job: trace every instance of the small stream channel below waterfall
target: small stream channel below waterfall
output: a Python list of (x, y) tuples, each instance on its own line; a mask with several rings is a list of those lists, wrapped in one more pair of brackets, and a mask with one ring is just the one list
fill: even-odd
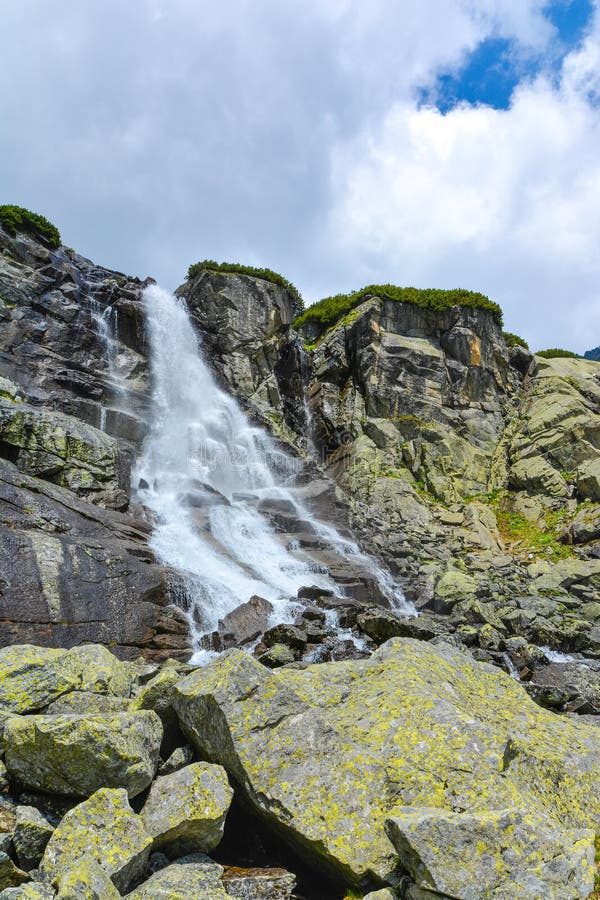
[[(143, 296), (146, 317), (152, 385), (149, 431), (132, 477), (140, 500), (157, 517), (150, 545), (161, 563), (181, 573), (194, 650), (193, 662), (201, 663), (210, 655), (199, 646), (202, 636), (213, 631), (221, 618), (256, 594), (272, 603), (271, 625), (292, 622), (299, 605), (296, 596), (299, 589), (312, 584), (342, 596), (344, 592), (321, 559), (328, 556), (351, 561), (372, 577), (393, 608), (410, 616), (416, 613), (386, 571), (333, 528), (317, 520), (301, 502), (293, 485), (301, 463), (282, 452), (264, 430), (251, 424), (235, 399), (220, 388), (203, 358), (196, 334), (182, 300), (154, 285), (145, 289)], [(265, 510), (276, 508), (302, 522), (303, 531), (310, 531), (327, 551), (319, 558), (286, 535), (280, 534)]]

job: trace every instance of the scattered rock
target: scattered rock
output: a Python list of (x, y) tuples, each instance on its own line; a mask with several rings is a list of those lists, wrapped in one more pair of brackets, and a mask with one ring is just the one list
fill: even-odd
[(103, 716), (30, 716), (10, 719), (5, 728), (6, 752), (6, 765), (9, 773), (28, 788), (70, 796), (89, 796), (102, 787), (124, 787), (132, 797), (148, 787), (156, 772), (163, 729), (158, 716), (151, 711), (116, 713)]
[(143, 877), (153, 839), (145, 830), (141, 818), (132, 812), (125, 790), (102, 789), (67, 813), (54, 832), (46, 848), (40, 868), (42, 874), (49, 882), (72, 869), (73, 861), (81, 857), (88, 857), (95, 861), (110, 878), (117, 889), (123, 894), (133, 882)]
[(174, 857), (187, 853), (208, 852), (218, 845), (223, 835), (225, 820), (233, 795), (226, 773), (222, 767), (199, 761), (166, 776), (157, 778), (153, 784), (141, 814), (146, 830), (154, 839), (154, 850), (161, 850)]
[(4, 852), (0, 852), (0, 891), (3, 891), (7, 888), (18, 886), (30, 880), (30, 875), (17, 867), (10, 857)]
[(58, 892), (55, 900), (120, 900), (121, 895), (106, 872), (92, 857), (83, 855), (70, 870), (58, 874), (55, 882)]
[(16, 810), (16, 824), (12, 839), (19, 864), (23, 870), (28, 871), (38, 866), (42, 858), (46, 846), (53, 832), (54, 828), (42, 814), (34, 806), (18, 806)]
[(538, 900), (542, 897), (559, 897), (563, 900), (579, 900), (593, 891), (595, 873), (594, 856), (594, 831), (582, 829), (557, 829), (550, 822), (512, 810), (496, 810), (458, 813), (437, 809), (400, 808), (386, 823), (386, 831), (399, 855), (401, 865), (408, 870), (418, 887), (461, 900), (490, 897), (500, 900)]
[(185, 745), (176, 748), (171, 754), (168, 759), (160, 764), (158, 770), (158, 776), (164, 776), (169, 775), (192, 763), (193, 759), (193, 750), (189, 745)]
[(229, 896), (225, 891), (221, 883), (222, 867), (206, 857), (190, 856), (159, 871), (127, 896), (127, 900), (190, 900), (197, 897), (203, 900), (228, 900)]
[(290, 648), (286, 645), (280, 643), (276, 643), (265, 652), (260, 655), (259, 660), (262, 664), (270, 668), (276, 668), (294, 662), (296, 657)]

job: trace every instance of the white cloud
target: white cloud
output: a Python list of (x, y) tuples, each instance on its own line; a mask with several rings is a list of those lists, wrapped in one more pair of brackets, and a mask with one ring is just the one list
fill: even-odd
[[(415, 107), (417, 88), (434, 83), (437, 72), (459, 67), (485, 37), (500, 36), (516, 41), (516, 52), (553, 53), (555, 33), (543, 15), (546, 0), (308, 0), (129, 0), (88, 4), (75, 0), (24, 0), (3, 10), (3, 65), (0, 77), (0, 201), (24, 203), (57, 221), (66, 241), (100, 262), (177, 285), (191, 261), (204, 256), (245, 260), (281, 270), (312, 298), (378, 280), (469, 286), (489, 291), (508, 307), (510, 324), (533, 332), (524, 310), (536, 294), (557, 305), (555, 335), (568, 335), (584, 346), (597, 273), (597, 117), (588, 96), (598, 89), (598, 41), (594, 40), (568, 59), (559, 88), (543, 80), (521, 88), (509, 113), (463, 107), (445, 116)], [(570, 333), (558, 316), (566, 290), (570, 294)], [(577, 300), (581, 305), (582, 334), (576, 332)]]
[(330, 235), (341, 256), (362, 259), (364, 275), (408, 283), (462, 286), (485, 290), (504, 307), (508, 326), (523, 331), (536, 347), (560, 343), (581, 350), (600, 340), (600, 296), (600, 114), (589, 93), (597, 90), (600, 29), (596, 26), (581, 49), (567, 57), (558, 85), (543, 77), (517, 88), (508, 111), (464, 104), (443, 115), (434, 108), (418, 108), (408, 103), (394, 104), (377, 125), (369, 127), (358, 138), (334, 148), (333, 169), (337, 201), (330, 217)]

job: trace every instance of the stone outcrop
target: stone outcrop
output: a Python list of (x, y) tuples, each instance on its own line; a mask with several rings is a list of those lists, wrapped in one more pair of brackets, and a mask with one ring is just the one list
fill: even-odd
[(289, 329), (295, 315), (294, 300), (284, 288), (261, 279), (246, 275), (229, 274), (204, 270), (183, 284), (176, 293), (185, 301), (200, 330), (203, 347), (220, 380), (234, 392), (263, 423), (275, 429), (278, 436), (286, 440), (305, 430), (306, 422), (303, 367), (306, 361), (306, 354)]

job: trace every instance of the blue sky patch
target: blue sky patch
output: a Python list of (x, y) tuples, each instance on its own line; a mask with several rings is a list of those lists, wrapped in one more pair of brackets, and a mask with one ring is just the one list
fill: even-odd
[(541, 56), (528, 53), (513, 40), (495, 37), (486, 38), (468, 57), (461, 69), (440, 73), (434, 85), (422, 89), (418, 98), (421, 104), (435, 105), (440, 111), (445, 113), (460, 103), (485, 104), (498, 109), (508, 109), (514, 88), (523, 80), (533, 79), (540, 71), (554, 70), (558, 74), (564, 56), (581, 42), (593, 12), (593, 0), (553, 0), (545, 7), (544, 14), (555, 27), (557, 34), (556, 44)]

